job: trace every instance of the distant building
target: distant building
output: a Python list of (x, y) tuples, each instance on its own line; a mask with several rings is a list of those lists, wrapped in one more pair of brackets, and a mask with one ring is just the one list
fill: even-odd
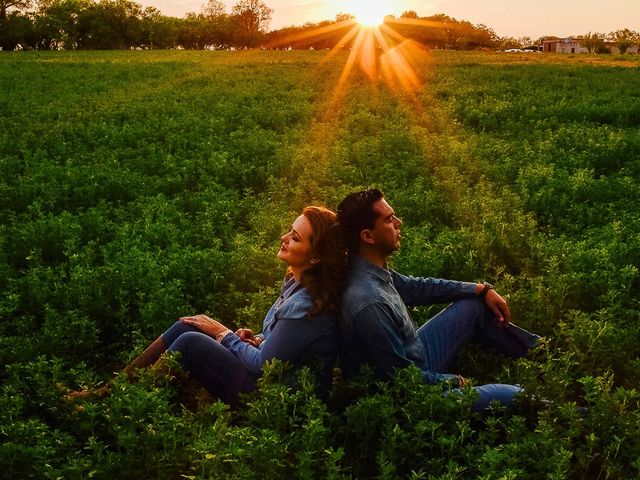
[(573, 39), (569, 38), (562, 39), (544, 40), (543, 45), (542, 52), (560, 53), (588, 53), (588, 49), (581, 46), (578, 40)]
[[(616, 55), (620, 54), (620, 48), (614, 43), (609, 42), (605, 42), (605, 46), (611, 53)], [(627, 54), (632, 54), (634, 55), (639, 54), (639, 46), (635, 45), (628, 47), (625, 52)]]

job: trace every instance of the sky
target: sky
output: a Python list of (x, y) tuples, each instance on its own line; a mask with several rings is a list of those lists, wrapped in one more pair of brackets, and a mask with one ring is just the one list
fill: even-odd
[[(334, 19), (339, 12), (354, 13), (374, 9), (398, 16), (406, 10), (413, 10), (420, 16), (430, 16), (441, 12), (459, 20), (466, 20), (474, 24), (483, 24), (492, 29), (500, 36), (539, 38), (544, 35), (555, 35), (561, 37), (591, 32), (606, 33), (625, 28), (640, 32), (640, 0), (452, 0), (290, 0), (262, 0), (274, 11), (269, 29), (276, 29), (288, 26)], [(181, 17), (187, 12), (199, 12), (205, 0), (137, 0), (143, 6), (155, 6), (166, 15)], [(236, 1), (224, 1), (228, 13)]]

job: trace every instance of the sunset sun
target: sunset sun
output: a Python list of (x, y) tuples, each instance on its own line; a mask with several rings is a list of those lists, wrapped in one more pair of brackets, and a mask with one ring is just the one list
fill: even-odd
[(356, 22), (366, 27), (377, 27), (384, 22), (384, 17), (390, 13), (391, 9), (387, 2), (382, 1), (378, 2), (369, 2), (365, 0), (359, 1), (356, 0), (348, 2), (344, 2), (343, 7), (347, 12), (354, 15)]
[(343, 68), (337, 81), (331, 104), (334, 105), (341, 101), (349, 85), (354, 68), (360, 70), (373, 85), (382, 82), (395, 92), (412, 95), (420, 89), (422, 81), (415, 68), (416, 57), (426, 50), (423, 46), (400, 33), (396, 28), (411, 26), (433, 26), (434, 22), (414, 18), (394, 17), (394, 3), (398, 4), (398, 0), (381, 0), (374, 2), (367, 0), (342, 0), (340, 3), (341, 13), (337, 15), (335, 22), (321, 24), (314, 28), (299, 32), (294, 32), (269, 44), (270, 48), (289, 48), (293, 45), (308, 45), (311, 50), (315, 48), (314, 42), (330, 41), (333, 46), (325, 49), (329, 50), (323, 58), (323, 64), (342, 52), (348, 53)]

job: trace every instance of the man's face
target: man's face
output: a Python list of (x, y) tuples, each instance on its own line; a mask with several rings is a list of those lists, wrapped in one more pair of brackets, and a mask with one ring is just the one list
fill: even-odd
[(373, 205), (377, 218), (374, 224), (374, 228), (370, 230), (371, 245), (375, 247), (382, 254), (386, 256), (390, 255), (395, 251), (400, 248), (401, 240), (401, 233), (400, 228), (402, 221), (396, 216), (393, 209), (383, 197)]

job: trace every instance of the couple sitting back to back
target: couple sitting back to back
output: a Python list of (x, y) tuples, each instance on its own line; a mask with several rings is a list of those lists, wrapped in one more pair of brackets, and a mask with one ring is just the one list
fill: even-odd
[[(337, 215), (324, 207), (308, 206), (293, 223), (290, 231), (283, 235), (277, 256), (289, 267), (279, 296), (264, 319), (262, 333), (256, 334), (246, 328), (233, 331), (207, 315), (183, 316), (126, 368), (129, 375), (139, 368), (154, 364), (165, 350), (180, 352), (181, 365), (215, 397), (233, 405), (240, 394), (254, 389), (265, 362), (272, 359), (281, 359), (297, 365), (311, 365), (316, 375), (319, 396), (326, 400), (329, 394), (334, 362), (339, 353), (341, 367), (346, 378), (358, 374), (362, 365), (370, 365), (378, 379), (390, 379), (397, 368), (414, 365), (421, 370), (425, 382), (431, 384), (447, 381), (460, 388), (466, 383), (462, 376), (446, 372), (464, 344), (473, 339), (515, 358), (525, 355), (537, 342), (539, 337), (511, 324), (507, 303), (487, 282), (480, 284), (430, 278), (418, 278), (406, 276), (387, 268), (387, 259), (400, 247), (402, 222), (379, 190), (371, 189), (349, 194), (340, 204)], [(479, 395), (474, 407), (480, 411), (496, 400), (508, 406), (520, 391), (518, 385), (490, 384), (475, 387)], [(454, 302), (417, 330), (406, 307)]]

